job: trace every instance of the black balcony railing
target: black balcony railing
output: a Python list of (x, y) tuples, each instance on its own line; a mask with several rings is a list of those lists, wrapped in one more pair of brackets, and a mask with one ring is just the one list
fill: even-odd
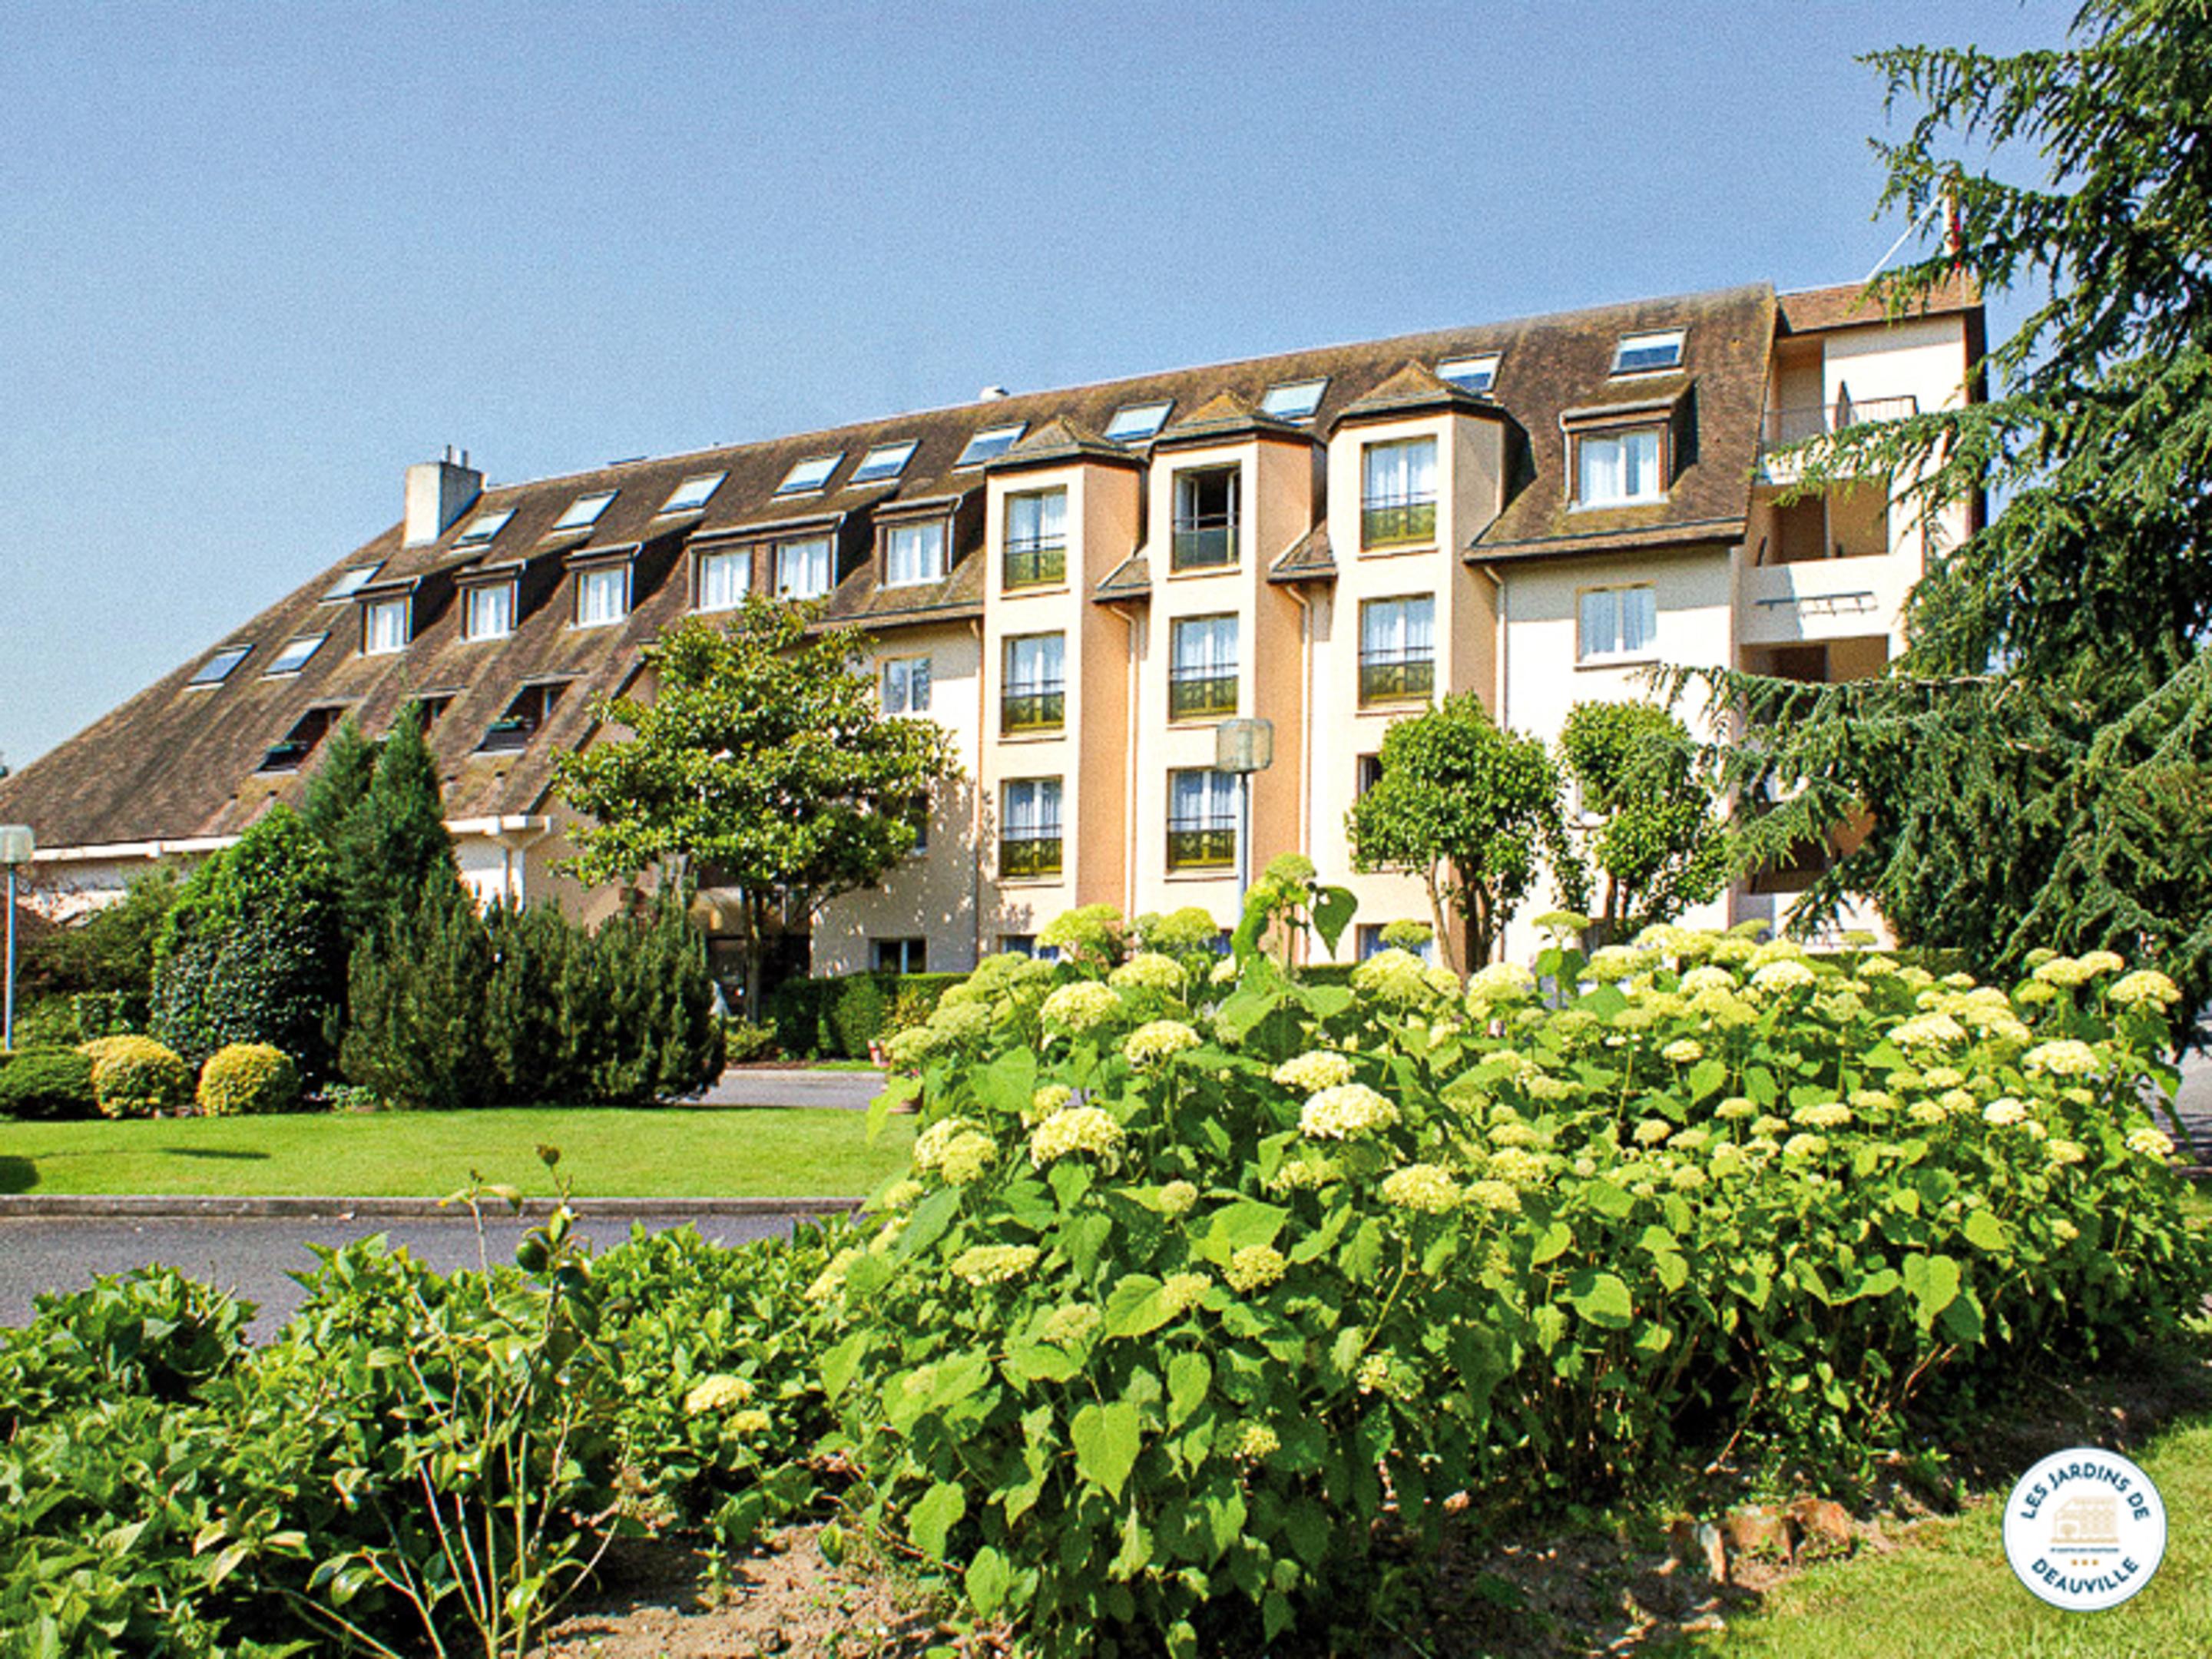
[(1174, 525), (1171, 550), (1171, 568), (1176, 571), (1231, 567), (1237, 562), (1237, 527), (1234, 516), (1223, 514), (1178, 519)]
[(1428, 699), (1433, 692), (1435, 669), (1433, 653), (1425, 650), (1418, 654), (1409, 652), (1364, 653), (1360, 663), (1360, 703)]
[(1002, 696), (1001, 729), (1007, 732), (1030, 732), (1062, 727), (1065, 718), (1065, 693), (1062, 681), (1008, 688)]
[(1010, 589), (1056, 584), (1066, 580), (1066, 544), (1064, 538), (1008, 539), (1004, 547), (1004, 587)]
[(1917, 398), (1906, 396), (1840, 401), (1835, 404), (1767, 410), (1762, 416), (1761, 453), (1795, 445), (1845, 430), (1860, 423), (1905, 418), (1917, 414)]
[(1367, 547), (1433, 541), (1436, 532), (1436, 503), (1433, 498), (1420, 500), (1370, 500), (1362, 504), (1362, 545)]
[(1170, 684), (1170, 718), (1176, 720), (1234, 716), (1238, 702), (1238, 674), (1236, 667), (1200, 672), (1176, 671), (1171, 674)]
[(1006, 836), (1000, 841), (1000, 867), (1001, 878), (1030, 878), (1060, 875), (1062, 866), (1062, 840), (1057, 833), (1047, 836)]
[(1234, 866), (1237, 855), (1237, 829), (1233, 821), (1211, 820), (1170, 820), (1167, 840), (1167, 862), (1169, 869), (1213, 868)]

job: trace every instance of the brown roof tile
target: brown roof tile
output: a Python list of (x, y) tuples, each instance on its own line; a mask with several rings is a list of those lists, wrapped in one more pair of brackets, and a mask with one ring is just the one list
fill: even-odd
[(1276, 560), (1267, 574), (1271, 582), (1285, 584), (1308, 580), (1334, 580), (1338, 573), (1326, 524), (1316, 525)]
[[(1870, 297), (1865, 284), (1845, 284), (1781, 294), (1778, 298), (1782, 332), (1795, 334), (1833, 328), (1879, 323), (1887, 319), (1880, 298)], [(1929, 316), (1972, 311), (1982, 304), (1978, 283), (1971, 276), (1961, 271), (1904, 313), (1908, 316)]]

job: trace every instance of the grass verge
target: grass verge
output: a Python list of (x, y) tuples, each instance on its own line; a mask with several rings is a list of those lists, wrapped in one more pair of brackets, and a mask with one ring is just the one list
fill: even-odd
[(542, 1142), (557, 1146), (579, 1197), (840, 1196), (865, 1194), (903, 1166), (914, 1135), (911, 1118), (894, 1116), (876, 1144), (866, 1141), (865, 1114), (837, 1109), (677, 1108), (640, 1109), (537, 1108), (434, 1114), (397, 1113), (52, 1123), (0, 1121), (0, 1193), (188, 1195), (441, 1196), (465, 1182), (471, 1170), (537, 1195), (554, 1190), (534, 1149)]

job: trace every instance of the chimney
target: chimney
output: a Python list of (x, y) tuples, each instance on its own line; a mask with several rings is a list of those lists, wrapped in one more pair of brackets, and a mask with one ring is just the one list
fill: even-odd
[(412, 547), (431, 544), (465, 512), (482, 491), (483, 474), (469, 467), (467, 453), (448, 446), (441, 459), (410, 465), (405, 473), (404, 545)]

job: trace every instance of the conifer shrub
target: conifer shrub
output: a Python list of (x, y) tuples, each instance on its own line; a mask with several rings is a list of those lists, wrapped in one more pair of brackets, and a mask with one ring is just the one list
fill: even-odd
[(24, 1047), (0, 1055), (0, 1114), (23, 1120), (74, 1120), (96, 1115), (92, 1060), (72, 1048), (56, 1047)]
[(193, 1074), (191, 1066), (173, 1050), (150, 1037), (118, 1035), (82, 1044), (81, 1050), (91, 1062), (95, 1103), (100, 1114), (112, 1118), (144, 1117), (179, 1111), (192, 1100)]
[(266, 1044), (231, 1044), (219, 1050), (204, 1065), (195, 1096), (199, 1110), (208, 1116), (283, 1113), (297, 1110), (301, 1100), (301, 1084), (296, 1066), (282, 1051)]

